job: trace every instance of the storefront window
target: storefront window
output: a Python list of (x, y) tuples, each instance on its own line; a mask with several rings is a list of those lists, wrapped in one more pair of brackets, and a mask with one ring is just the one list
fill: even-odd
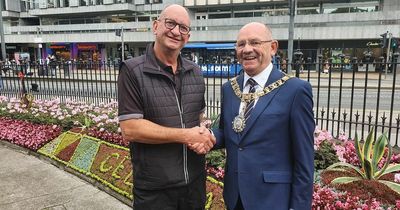
[(53, 44), (49, 46), (48, 54), (51, 55), (55, 55), (55, 56), (57, 60), (63, 62), (61, 61), (66, 61), (70, 59), (70, 48), (69, 44)]

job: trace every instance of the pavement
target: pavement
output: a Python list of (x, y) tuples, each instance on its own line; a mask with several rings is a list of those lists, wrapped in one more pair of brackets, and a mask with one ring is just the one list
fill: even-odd
[(0, 210), (92, 210), (127, 210), (133, 208), (100, 189), (93, 184), (82, 179), (61, 168), (57, 167), (48, 159), (43, 158), (38, 154), (4, 141), (0, 140)]

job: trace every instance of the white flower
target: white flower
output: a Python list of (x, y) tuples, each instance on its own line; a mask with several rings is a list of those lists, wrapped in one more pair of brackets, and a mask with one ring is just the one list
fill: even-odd
[(396, 173), (394, 177), (394, 181), (400, 183), (400, 173)]

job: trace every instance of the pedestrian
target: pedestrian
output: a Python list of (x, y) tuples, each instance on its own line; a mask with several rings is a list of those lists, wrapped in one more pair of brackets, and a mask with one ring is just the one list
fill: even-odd
[(153, 22), (152, 30), (155, 37), (155, 42), (148, 45), (144, 55), (127, 60), (122, 63), (118, 80), (118, 116), (124, 139), (129, 141), (133, 167), (133, 176), (134, 184), (133, 191), (134, 199), (133, 204), (135, 210), (180, 210), (190, 210), (205, 209), (205, 157), (196, 153), (187, 147), (199, 143), (206, 146), (206, 150), (212, 149), (216, 139), (203, 127), (199, 127), (205, 107), (205, 86), (201, 70), (195, 63), (184, 58), (180, 54), (181, 50), (188, 41), (190, 36), (190, 20), (188, 12), (184, 7), (175, 4), (167, 7), (162, 11), (159, 18)]
[(217, 140), (216, 148), (226, 148), (227, 156), (224, 183), (224, 200), (229, 210), (263, 210), (267, 209), (280, 210), (294, 209), (299, 210), (311, 209), (311, 203), (313, 191), (314, 158), (313, 133), (315, 126), (313, 114), (313, 105), (311, 85), (305, 81), (291, 77), (280, 71), (271, 63), (271, 59), (277, 52), (278, 42), (274, 40), (270, 29), (262, 23), (252, 22), (241, 28), (237, 37), (236, 48), (236, 54), (244, 72), (223, 85), (222, 94), (223, 98), (219, 128), (213, 130)]
[(281, 70), (286, 73), (287, 73), (287, 62), (285, 58), (283, 58), (282, 61), (281, 66)]
[(51, 76), (56, 76), (57, 63), (55, 55), (54, 54), (49, 57), (50, 70)]
[(324, 65), (323, 72), (323, 73), (328, 74), (329, 74), (329, 70), (330, 66), (328, 60), (326, 60)]
[(0, 90), (4, 89), (3, 88), (3, 84), (2, 75), (3, 71), (5, 74), (7, 70), (6, 69), (7, 67), (4, 62), (0, 60)]

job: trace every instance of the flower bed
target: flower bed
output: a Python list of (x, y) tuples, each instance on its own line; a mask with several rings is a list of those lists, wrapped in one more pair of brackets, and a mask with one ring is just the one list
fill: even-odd
[(62, 128), (63, 131), (67, 131), (78, 126), (89, 126), (89, 131), (91, 136), (99, 137), (103, 140), (123, 146), (127, 146), (127, 142), (124, 142), (119, 130), (117, 115), (117, 101), (111, 101), (108, 103), (102, 103), (98, 105), (90, 104), (69, 100), (62, 104), (59, 99), (47, 100), (43, 100), (37, 99), (33, 101), (30, 107), (20, 103), (20, 100), (15, 98), (8, 98), (4, 96), (0, 96), (0, 116), (16, 119), (28, 120), (33, 123), (47, 125), (56, 125)]
[(12, 143), (29, 149), (35, 151), (40, 148), (45, 144), (56, 137), (61, 133), (61, 127), (56, 125), (39, 125), (23, 120), (17, 120), (8, 118), (0, 117), (0, 140), (8, 141)]
[[(358, 178), (359, 174), (354, 170), (345, 170), (341, 168), (337, 170), (323, 170), (326, 168), (331, 168), (333, 164), (347, 164), (351, 167), (364, 167), (364, 165), (360, 160), (357, 153), (357, 148), (361, 146), (354, 143), (359, 140), (350, 141), (343, 134), (339, 139), (334, 139), (327, 131), (316, 130), (315, 146), (316, 154), (315, 163), (317, 169), (321, 169), (316, 174), (316, 178), (314, 187), (313, 204), (313, 209), (321, 209), (325, 208), (332, 209), (400, 209), (400, 194), (376, 179), (370, 179), (364, 178), (355, 181), (345, 182), (338, 184), (332, 183), (336, 178), (344, 180), (348, 177)], [(400, 161), (400, 154), (392, 154), (390, 158), (387, 157), (390, 153), (388, 148), (384, 149), (381, 147), (380, 149), (382, 153), (381, 160), (376, 162), (377, 165), (375, 170), (385, 170), (385, 163), (388, 158), (394, 167)], [(372, 159), (368, 161), (371, 162), (374, 156), (379, 150), (371, 143), (375, 142), (367, 139), (365, 144), (370, 144), (370, 146), (364, 146), (360, 148), (361, 154), (369, 154), (363, 158)], [(380, 180), (393, 183), (397, 181), (394, 173), (389, 173), (379, 178)], [(369, 149), (372, 152), (364, 152), (363, 150)], [(378, 139), (374, 144), (379, 144)], [(359, 172), (364, 173), (364, 169)], [(376, 172), (371, 175), (375, 176)]]
[(71, 132), (66, 132), (61, 135), (38, 150), (39, 153), (49, 157), (66, 165), (71, 168), (76, 170), (95, 179), (119, 193), (131, 199), (133, 198), (131, 189), (133, 184), (132, 175), (132, 166), (130, 160), (130, 156), (127, 148), (116, 145), (82, 134)]
[[(134, 182), (132, 174), (132, 167), (130, 155), (127, 148), (116, 145), (88, 136), (72, 132), (65, 132), (55, 139), (38, 150), (39, 153), (49, 157), (66, 165), (69, 167), (95, 179), (119, 193), (131, 199), (133, 198), (132, 191), (132, 187)], [(223, 184), (219, 181), (211, 177), (207, 177), (207, 209), (224, 209), (224, 203), (222, 197), (222, 190)]]
[[(126, 197), (133, 198), (131, 189), (134, 184), (132, 176), (132, 167), (129, 153), (126, 147), (128, 143), (122, 137), (117, 123), (115, 102), (96, 106), (72, 101), (62, 104), (57, 99), (49, 101), (35, 100), (29, 108), (20, 104), (19, 100), (0, 96), (0, 138), (25, 147), (43, 154), (95, 179)], [(362, 167), (354, 141), (349, 141), (347, 137), (342, 134), (335, 140), (329, 132), (317, 129), (315, 133), (315, 165), (316, 169), (312, 209), (400, 209), (400, 195), (384, 185), (377, 184), (375, 181), (365, 180), (348, 184), (330, 184), (333, 179), (343, 176), (343, 173), (325, 171), (326, 168), (338, 162), (347, 163), (356, 167)], [(222, 149), (207, 154), (207, 165), (206, 170), (209, 175), (207, 179), (207, 209), (225, 209), (222, 195), (225, 159), (225, 153)], [(377, 169), (382, 169), (387, 159), (394, 163), (400, 163), (400, 154), (393, 154), (389, 157), (386, 149), (382, 158), (377, 164)], [(400, 174), (390, 173), (382, 177), (383, 180), (400, 183)], [(72, 128), (72, 132), (67, 132), (60, 135), (62, 130), (67, 131)]]

